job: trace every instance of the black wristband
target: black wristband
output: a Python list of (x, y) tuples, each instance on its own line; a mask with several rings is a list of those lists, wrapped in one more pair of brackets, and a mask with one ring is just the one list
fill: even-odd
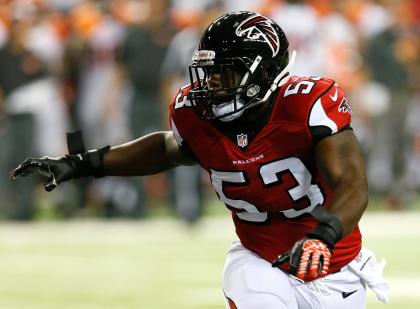
[(110, 145), (94, 150), (79, 154), (72, 154), (65, 156), (73, 163), (75, 171), (73, 178), (78, 178), (82, 177), (93, 176), (96, 178), (100, 178), (105, 176), (105, 170), (103, 166), (103, 157), (106, 152), (110, 149)]
[(324, 241), (331, 250), (333, 249), (335, 245), (342, 237), (343, 232), (342, 225), (339, 219), (333, 215), (329, 213), (323, 208), (319, 205), (310, 213), (321, 222), (310, 232), (306, 235), (310, 238), (318, 239)]
[(94, 178), (100, 178), (105, 176), (105, 170), (103, 164), (103, 157), (106, 152), (111, 148), (108, 144), (107, 146), (97, 149), (93, 151), (88, 151), (88, 155), (90, 164), (92, 168)]

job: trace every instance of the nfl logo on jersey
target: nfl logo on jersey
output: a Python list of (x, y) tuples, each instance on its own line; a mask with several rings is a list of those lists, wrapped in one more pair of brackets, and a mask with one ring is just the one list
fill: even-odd
[(248, 145), (248, 141), (247, 134), (241, 134), (237, 135), (237, 145), (242, 148), (247, 146)]

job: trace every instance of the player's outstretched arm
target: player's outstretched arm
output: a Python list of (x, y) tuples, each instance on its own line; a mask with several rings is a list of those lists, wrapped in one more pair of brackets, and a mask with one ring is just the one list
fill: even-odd
[(176, 142), (171, 131), (162, 131), (153, 133), (128, 143), (118, 146), (110, 148), (109, 146), (86, 152), (70, 154), (60, 158), (53, 158), (47, 157), (27, 159), (10, 173), (10, 178), (14, 180), (34, 173), (38, 173), (46, 177), (45, 188), (48, 192), (56, 188), (62, 182), (72, 179), (89, 176), (101, 177), (106, 176), (138, 176), (155, 174), (179, 165), (190, 165), (195, 163), (183, 154)]
[(156, 174), (179, 165), (192, 165), (197, 163), (183, 154), (175, 140), (171, 131), (163, 131), (150, 134), (128, 143), (113, 147), (104, 156), (103, 163), (105, 175), (116, 176), (136, 176)]

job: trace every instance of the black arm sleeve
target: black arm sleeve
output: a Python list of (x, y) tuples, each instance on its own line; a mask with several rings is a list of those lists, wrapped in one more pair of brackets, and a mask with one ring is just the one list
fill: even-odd
[[(330, 128), (326, 126), (311, 126), (310, 129), (312, 136), (314, 145), (324, 138), (332, 135), (332, 132)], [(353, 130), (353, 128), (349, 125), (346, 126), (341, 129), (341, 130), (334, 134), (336, 134), (345, 130)]]

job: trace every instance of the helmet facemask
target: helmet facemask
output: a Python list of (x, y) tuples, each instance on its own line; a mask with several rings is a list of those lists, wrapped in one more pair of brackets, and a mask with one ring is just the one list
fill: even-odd
[(233, 120), (240, 117), (249, 104), (257, 100), (260, 90), (260, 86), (255, 83), (257, 80), (262, 81), (262, 76), (258, 80), (255, 75), (261, 75), (258, 69), (261, 59), (259, 55), (254, 61), (244, 57), (222, 58), (216, 58), (214, 51), (204, 51), (202, 50), (195, 53), (193, 57), (193, 64), (189, 67), (190, 79), (192, 87), (189, 93), (191, 102), (197, 113), (201, 118), (209, 120), (213, 119), (217, 119), (224, 122)]

